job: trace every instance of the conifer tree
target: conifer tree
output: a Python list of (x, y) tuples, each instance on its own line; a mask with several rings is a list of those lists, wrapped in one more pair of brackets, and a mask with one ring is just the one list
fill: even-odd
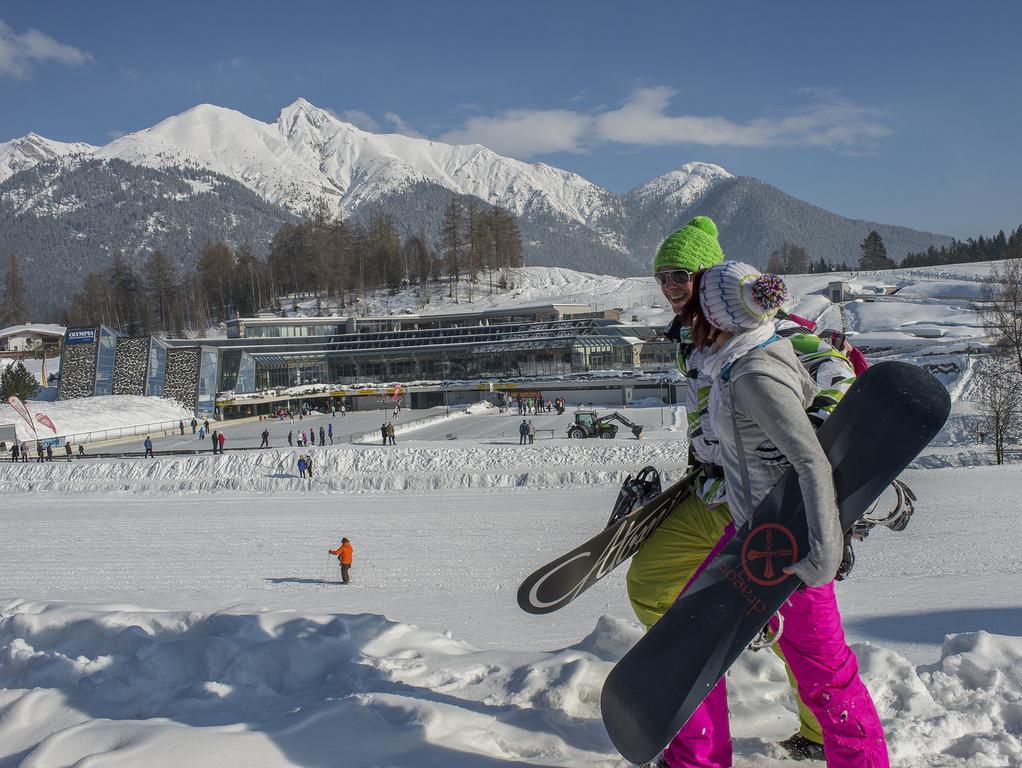
[(35, 378), (20, 361), (7, 364), (0, 373), (0, 400), (4, 401), (13, 396), (26, 400), (34, 396), (38, 390), (39, 384)]
[(882, 238), (874, 229), (867, 236), (861, 245), (860, 270), (874, 270), (891, 269), (895, 267), (894, 262), (889, 259)]

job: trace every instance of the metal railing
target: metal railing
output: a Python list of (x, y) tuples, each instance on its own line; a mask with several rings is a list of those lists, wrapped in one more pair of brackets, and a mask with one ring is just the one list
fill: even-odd
[[(50, 436), (42, 434), (37, 430), (36, 435), (33, 439), (21, 441), (34, 450), (37, 442), (43, 445), (63, 446), (66, 441), (76, 445), (101, 442), (128, 437), (143, 435), (166, 435), (172, 432), (178, 434), (180, 430), (180, 420), (167, 420), (138, 425), (125, 426), (74, 433), (62, 434)], [(185, 429), (189, 429), (190, 419), (185, 425)]]

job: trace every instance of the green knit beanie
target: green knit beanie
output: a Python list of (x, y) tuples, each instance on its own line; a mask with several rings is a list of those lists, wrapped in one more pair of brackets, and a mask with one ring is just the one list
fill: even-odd
[(653, 266), (654, 272), (665, 266), (683, 269), (692, 272), (721, 263), (725, 258), (718, 241), (718, 230), (713, 220), (705, 216), (696, 216), (685, 227), (676, 231), (664, 240), (656, 254)]

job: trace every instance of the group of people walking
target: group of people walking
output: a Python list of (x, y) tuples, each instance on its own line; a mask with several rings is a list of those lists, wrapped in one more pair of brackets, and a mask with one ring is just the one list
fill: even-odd
[[(11, 463), (28, 463), (31, 450), (27, 442), (12, 442), (10, 450)], [(36, 463), (52, 462), (54, 458), (53, 442), (49, 442), (44, 445), (42, 441), (37, 441), (35, 445)], [(73, 452), (70, 440), (65, 440), (63, 446), (64, 453), (67, 463), (72, 460)], [(78, 452), (79, 456), (83, 456), (85, 452), (84, 446), (79, 443)]]
[[(297, 443), (299, 447), (316, 446), (316, 433), (312, 427), (306, 432), (303, 430), (298, 431), (297, 436), (293, 430), (289, 431), (287, 439), (289, 446), (293, 446)], [(334, 443), (334, 434), (332, 424), (328, 424), (326, 428), (320, 426), (318, 432), (319, 441), (318, 446), (333, 445)]]
[(395, 428), (393, 422), (386, 422), (381, 425), (380, 431), (383, 445), (396, 445)]
[[(790, 467), (797, 473), (810, 531), (810, 548), (797, 562), (783, 570), (803, 582), (780, 610), (785, 628), (773, 648), (784, 661), (797, 698), (800, 730), (780, 744), (792, 757), (824, 759), (831, 768), (886, 768), (888, 760), (884, 731), (871, 696), (859, 677), (856, 657), (845, 640), (833, 585), (845, 551), (830, 464), (813, 431), (838, 402), (857, 374), (849, 355), (800, 326), (812, 324), (778, 312), (788, 293), (782, 278), (761, 274), (749, 265), (724, 259), (714, 221), (698, 217), (667, 238), (656, 252), (652, 272), (676, 316), (666, 335), (679, 344), (678, 366), (685, 377), (692, 469), (698, 471), (694, 492), (677, 505), (633, 557), (627, 576), (628, 595), (637, 617), (648, 627), (654, 624), (732, 536), (748, 524), (756, 507)], [(725, 679), (720, 680), (656, 762), (674, 768), (729, 768), (733, 764)]]
[(519, 426), (520, 440), (520, 445), (533, 444), (535, 439), (535, 427), (532, 421), (523, 419), (523, 420)]
[(519, 396), (515, 399), (518, 415), (523, 415), (538, 414), (543, 412), (552, 413), (555, 409), (558, 414), (563, 414), (565, 407), (565, 402), (562, 397), (554, 400), (544, 400), (540, 398), (524, 398)]

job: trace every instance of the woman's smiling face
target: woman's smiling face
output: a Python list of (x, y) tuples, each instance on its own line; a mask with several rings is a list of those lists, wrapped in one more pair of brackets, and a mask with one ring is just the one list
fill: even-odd
[[(664, 298), (669, 302), (675, 314), (680, 314), (684, 307), (692, 297), (692, 283), (690, 278), (682, 282), (675, 279), (668, 279), (660, 285)], [(665, 275), (669, 273), (678, 273), (683, 272), (688, 275), (684, 270), (678, 270), (672, 267), (664, 267), (657, 271), (657, 275)], [(659, 283), (662, 278), (657, 278)]]

